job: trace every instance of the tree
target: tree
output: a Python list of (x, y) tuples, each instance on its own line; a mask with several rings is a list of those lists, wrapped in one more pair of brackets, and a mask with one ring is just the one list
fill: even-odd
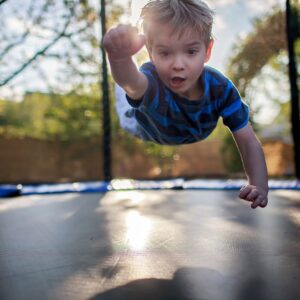
[(285, 19), (284, 12), (279, 8), (274, 8), (269, 14), (259, 19), (255, 20), (253, 31), (249, 33), (245, 39), (237, 41), (236, 45), (233, 48), (233, 55), (229, 61), (227, 69), (230, 77), (237, 87), (243, 97), (246, 95), (246, 90), (251, 81), (259, 74), (262, 69), (269, 61), (272, 57), (278, 55), (281, 51), (286, 50)]
[(0, 2), (0, 6), (1, 5), (7, 1), (8, 0), (1, 0)]
[(65, 141), (98, 136), (101, 134), (101, 127), (100, 125), (101, 119), (99, 107), (99, 100), (97, 96), (90, 96), (90, 94), (75, 94), (74, 92), (64, 95), (35, 92), (36, 93), (27, 93), (22, 102), (7, 101), (0, 101), (0, 133), (7, 136), (24, 136), (50, 140), (58, 138)]
[[(29, 0), (6, 1), (1, 7), (0, 14), (0, 87), (5, 86), (13, 90), (23, 85), (23, 89), (30, 85), (30, 81), (38, 79), (44, 82), (43, 89), (57, 93), (66, 92), (83, 83), (95, 83), (99, 82), (101, 60), (99, 50), (101, 43), (99, 16), (99, 7), (94, 5), (95, 1), (87, 0), (43, 0), (39, 1)], [(114, 22), (124, 11), (120, 5), (112, 5), (112, 1), (108, 1), (108, 15), (110, 20)], [(55, 78), (52, 77), (55, 72)]]
[[(272, 75), (276, 80), (276, 87), (280, 84), (284, 87), (288, 82), (286, 60), (287, 62), (287, 48), (286, 37), (285, 14), (281, 9), (275, 7), (270, 13), (255, 21), (253, 29), (244, 40), (239, 40), (234, 47), (233, 54), (228, 64), (228, 73), (239, 90), (243, 98), (252, 106), (255, 100), (253, 91), (256, 89), (260, 82), (272, 81)], [(225, 136), (224, 141), (223, 153), (226, 158), (230, 157), (231, 163), (228, 167), (232, 172), (236, 167), (236, 159), (238, 154), (233, 150), (235, 147), (233, 141), (228, 142), (228, 136)], [(266, 93), (270, 92), (266, 88), (265, 93), (273, 102), (274, 106), (281, 107), (283, 102), (287, 102), (289, 98), (287, 91), (284, 100), (278, 98), (277, 94), (274, 96)], [(299, 43), (295, 54), (300, 58)], [(290, 122), (287, 115), (284, 122)], [(271, 69), (271, 72), (266, 72), (267, 69)], [(280, 76), (275, 76), (277, 72)], [(256, 130), (259, 127), (255, 126)]]

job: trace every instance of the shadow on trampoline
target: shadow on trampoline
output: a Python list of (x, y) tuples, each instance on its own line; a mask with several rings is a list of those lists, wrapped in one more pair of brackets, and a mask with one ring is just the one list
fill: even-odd
[[(227, 279), (217, 271), (205, 268), (181, 268), (175, 272), (174, 276), (171, 280), (165, 279), (158, 279), (152, 278), (135, 280), (129, 283), (97, 295), (93, 297), (89, 300), (127, 299), (136, 300), (160, 300), (203, 299), (220, 299), (220, 292), (224, 293), (225, 291), (230, 289), (230, 280)], [(216, 288), (215, 283), (219, 284), (217, 290)]]
[(277, 299), (272, 295), (268, 296), (264, 284), (263, 277), (256, 276), (245, 281), (244, 286), (235, 286), (236, 281), (233, 277), (225, 276), (217, 271), (206, 268), (180, 268), (175, 273), (173, 278), (169, 280), (165, 279), (158, 279), (152, 278), (135, 280), (124, 285), (120, 286), (99, 294), (88, 300), (121, 300), (125, 299), (136, 300), (203, 300), (209, 299), (220, 300), (230, 299), (257, 300)]

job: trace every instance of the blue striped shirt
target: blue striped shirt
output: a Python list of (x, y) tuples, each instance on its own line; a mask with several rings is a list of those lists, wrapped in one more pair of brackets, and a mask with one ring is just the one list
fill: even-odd
[(148, 87), (142, 99), (138, 100), (130, 99), (127, 95), (127, 100), (132, 108), (131, 113), (136, 119), (142, 130), (142, 137), (144, 140), (151, 141), (161, 144), (173, 145), (193, 143), (204, 139), (210, 135), (217, 125), (220, 115), (223, 119), (223, 122), (233, 133), (247, 125), (249, 116), (249, 111), (247, 106), (242, 100), (236, 88), (231, 81), (220, 72), (210, 66), (205, 66), (200, 78), (199, 82), (203, 87), (204, 93), (200, 100), (193, 101), (189, 100), (176, 94), (164, 85), (160, 79), (153, 64), (149, 62), (142, 65), (140, 70), (145, 74), (148, 79)]

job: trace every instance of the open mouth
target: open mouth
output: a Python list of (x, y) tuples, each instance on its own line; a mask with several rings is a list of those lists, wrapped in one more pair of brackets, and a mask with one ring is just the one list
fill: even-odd
[(177, 77), (172, 77), (171, 80), (172, 85), (177, 86), (182, 84), (186, 79), (181, 77), (179, 77), (175, 76)]

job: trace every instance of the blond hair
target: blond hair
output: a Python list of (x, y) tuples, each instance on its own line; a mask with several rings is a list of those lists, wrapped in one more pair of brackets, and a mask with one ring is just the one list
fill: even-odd
[(151, 44), (151, 38), (149, 35), (149, 25), (156, 22), (164, 24), (170, 24), (174, 28), (174, 32), (179, 32), (179, 34), (183, 34), (186, 29), (196, 30), (200, 35), (200, 36), (207, 47), (212, 36), (213, 15), (214, 15), (213, 11), (209, 8), (207, 4), (200, 0), (151, 0), (143, 8), (141, 12), (141, 24), (146, 37)]

